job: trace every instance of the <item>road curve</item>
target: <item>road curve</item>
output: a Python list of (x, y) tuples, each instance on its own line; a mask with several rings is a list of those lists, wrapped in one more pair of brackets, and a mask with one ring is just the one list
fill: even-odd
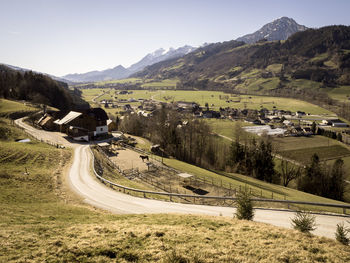
[[(92, 176), (91, 167), (92, 159), (91, 152), (88, 145), (70, 144), (74, 149), (74, 160), (69, 172), (69, 178), (70, 184), (73, 190), (83, 197), (85, 202), (99, 208), (104, 209), (119, 214), (167, 213), (196, 214), (232, 217), (235, 212), (235, 208), (175, 203), (134, 197), (111, 189), (100, 182)], [(294, 216), (293, 212), (276, 210), (260, 209), (256, 209), (255, 214), (254, 221), (266, 223), (285, 228), (291, 228), (290, 218)], [(317, 230), (313, 231), (315, 235), (333, 238), (337, 224), (343, 222), (348, 226), (350, 225), (347, 221), (349, 217), (326, 215), (316, 215)], [(28, 131), (27, 132), (32, 134), (40, 138), (47, 140), (51, 137), (56, 141), (60, 142), (64, 140), (58, 133), (53, 133), (34, 129), (32, 126), (28, 130), (20, 119), (15, 123)]]

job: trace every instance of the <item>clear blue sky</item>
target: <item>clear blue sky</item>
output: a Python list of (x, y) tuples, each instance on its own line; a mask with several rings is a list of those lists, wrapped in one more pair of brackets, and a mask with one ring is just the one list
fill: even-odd
[(350, 0), (344, 0), (237, 0), (175, 0), (171, 1), (163, 0), (60, 0), (0, 0), (0, 63), (4, 63), (14, 65), (60, 76), (69, 73), (78, 73), (115, 67), (120, 64), (126, 67), (136, 62), (148, 53), (160, 48), (178, 47), (186, 44), (197, 46), (205, 42), (219, 42), (234, 39), (245, 34), (254, 32), (263, 25), (283, 16), (291, 17), (301, 24), (311, 27), (319, 27), (338, 24), (350, 25)]

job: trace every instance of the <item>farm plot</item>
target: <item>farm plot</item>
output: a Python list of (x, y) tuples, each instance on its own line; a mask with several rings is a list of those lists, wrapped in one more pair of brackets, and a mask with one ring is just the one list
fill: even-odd
[(321, 147), (326, 147), (335, 145), (339, 145), (339, 142), (336, 141), (325, 137), (323, 136), (312, 136), (310, 137), (289, 137), (277, 138), (273, 138), (273, 142), (274, 150), (278, 152), (280, 152), (292, 150), (296, 150), (308, 148)]
[(320, 160), (326, 160), (335, 159), (343, 157), (350, 156), (350, 151), (346, 148), (340, 145), (333, 145), (331, 146), (325, 146), (308, 148), (291, 150), (281, 152), (281, 155), (290, 159), (292, 159), (305, 164), (309, 163), (313, 154), (317, 154), (320, 158)]

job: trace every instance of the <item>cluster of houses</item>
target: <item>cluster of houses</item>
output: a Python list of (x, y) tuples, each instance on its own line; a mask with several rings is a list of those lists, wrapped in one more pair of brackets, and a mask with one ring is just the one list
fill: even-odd
[(108, 116), (104, 110), (100, 108), (93, 108), (77, 111), (71, 111), (67, 113), (55, 112), (50, 114), (45, 112), (41, 118), (37, 121), (37, 125), (41, 126), (44, 130), (57, 131), (68, 134), (67, 135), (71, 138), (75, 140), (82, 141), (89, 141), (93, 139), (107, 135), (110, 130), (116, 129), (116, 123), (109, 119)]
[[(236, 120), (243, 120), (249, 123), (254, 124), (256, 128), (249, 129), (249, 131), (257, 133), (266, 133), (279, 136), (309, 136), (313, 134), (311, 127), (313, 122), (299, 119), (307, 113), (299, 111), (295, 112), (274, 109), (268, 110), (264, 108), (259, 110), (243, 109), (237, 109), (228, 107), (217, 110), (212, 110), (207, 107), (200, 107), (197, 103), (180, 101), (172, 103), (163, 102), (151, 100), (141, 100), (141, 105), (135, 106), (128, 103), (123, 105), (123, 113), (137, 114), (146, 117), (152, 116), (152, 112), (163, 107), (170, 108), (179, 112), (191, 114), (197, 118), (216, 118)], [(101, 107), (77, 111), (71, 111), (67, 113), (57, 112), (49, 114), (45, 113), (36, 123), (45, 130), (58, 131), (65, 133), (70, 137), (75, 140), (89, 141), (98, 137), (105, 136), (108, 132), (116, 129), (116, 123), (109, 119), (105, 111)], [(347, 127), (347, 124), (338, 119), (332, 120), (324, 120), (318, 125), (322, 126)]]

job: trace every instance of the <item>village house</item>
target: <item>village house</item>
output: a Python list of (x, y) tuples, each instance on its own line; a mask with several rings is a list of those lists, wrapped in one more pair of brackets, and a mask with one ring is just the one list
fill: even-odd
[(88, 110), (78, 111), (71, 111), (61, 119), (59, 119), (54, 122), (59, 128), (60, 132), (64, 132), (75, 140), (81, 140), (88, 141), (92, 139), (97, 136), (103, 135), (108, 133), (108, 128), (107, 123), (108, 117), (106, 113), (103, 109), (99, 108), (93, 108)]
[(294, 124), (292, 121), (288, 120), (284, 120), (283, 123), (286, 127), (290, 127), (295, 125)]
[(301, 117), (306, 115), (306, 113), (301, 111), (297, 111), (295, 115), (296, 117), (301, 118)]
[(116, 122), (111, 120), (112, 119), (108, 119), (107, 122), (108, 130), (109, 132), (116, 131), (117, 129), (117, 124)]
[(205, 110), (207, 111), (202, 111), (201, 116), (204, 118), (220, 118), (221, 114), (220, 116), (220, 112), (215, 111), (211, 110)]
[(198, 104), (194, 102), (189, 102), (180, 101), (176, 102), (176, 107), (179, 109), (181, 109), (185, 111), (192, 111), (198, 108), (199, 106)]
[(54, 118), (50, 115), (46, 113), (37, 121), (37, 125), (39, 125), (42, 129), (51, 131), (55, 129)]
[(313, 135), (313, 133), (310, 127), (305, 127), (301, 128), (303, 129), (303, 135), (305, 136), (309, 136)]
[(331, 120), (322, 120), (322, 124), (325, 125), (327, 125), (335, 127), (346, 127), (350, 126), (346, 123), (338, 119), (335, 119)]
[(300, 136), (304, 135), (303, 129), (302, 128), (298, 126), (299, 127), (295, 127), (291, 129), (291, 135), (294, 136)]

